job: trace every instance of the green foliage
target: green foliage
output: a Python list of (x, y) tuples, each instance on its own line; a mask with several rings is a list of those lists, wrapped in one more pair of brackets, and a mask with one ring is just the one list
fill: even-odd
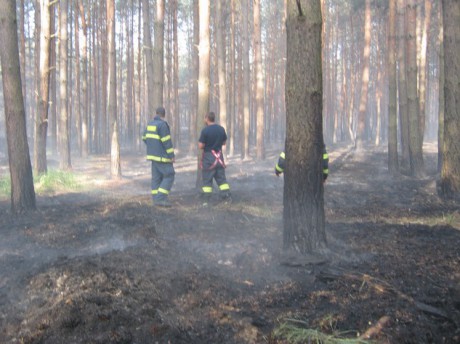
[[(73, 190), (77, 190), (82, 187), (73, 173), (69, 172), (62, 171), (56, 170), (51, 170), (46, 173), (34, 177), (34, 187), (36, 193), (52, 193)], [(6, 198), (10, 197), (11, 189), (11, 181), (9, 176), (0, 178), (0, 198)]]
[(4, 178), (0, 178), (0, 197), (9, 197), (11, 189), (11, 182), (9, 177), (2, 177)]
[(276, 338), (285, 340), (289, 343), (301, 343), (324, 344), (370, 344), (374, 342), (357, 338), (344, 338), (345, 332), (329, 334), (324, 333), (319, 330), (302, 327), (300, 325), (306, 325), (304, 322), (296, 320), (288, 320), (275, 328), (273, 333)]
[(34, 178), (35, 191), (39, 193), (42, 192), (54, 192), (68, 190), (75, 190), (80, 188), (80, 184), (78, 183), (74, 173), (57, 170), (51, 170), (46, 173), (41, 174)]

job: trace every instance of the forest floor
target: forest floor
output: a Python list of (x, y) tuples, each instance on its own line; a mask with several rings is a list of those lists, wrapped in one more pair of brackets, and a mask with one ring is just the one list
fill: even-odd
[[(202, 208), (195, 187), (196, 173), (194, 159), (179, 156), (176, 163), (176, 180), (170, 196), (174, 206), (166, 209), (153, 207), (150, 197), (150, 166), (141, 154), (122, 154), (122, 180), (110, 180), (108, 157), (93, 156), (88, 161), (73, 159), (74, 171), (83, 187), (78, 190), (37, 195), (38, 211), (18, 217), (11, 216), (9, 199), (0, 199), (0, 343), (255, 343), (288, 343), (286, 335), (307, 337), (307, 333), (348, 339), (369, 338), (371, 343), (460, 343), (460, 214), (458, 201), (443, 202), (436, 194), (436, 154), (434, 145), (424, 149), (428, 177), (416, 180), (405, 176), (389, 177), (386, 166), (387, 156), (384, 149), (370, 148), (363, 156), (357, 157), (350, 148), (330, 148), (330, 175), (325, 187), (326, 227), (329, 247), (326, 262), (286, 258), (282, 250), (282, 212), (283, 178), (274, 176), (273, 169), (279, 152), (272, 150), (263, 162), (228, 159), (227, 177), (232, 189), (233, 203)], [(1, 161), (4, 174), (7, 162)]]

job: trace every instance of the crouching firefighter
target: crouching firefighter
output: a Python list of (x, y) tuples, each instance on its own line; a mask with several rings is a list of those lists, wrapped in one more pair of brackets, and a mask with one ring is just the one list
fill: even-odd
[[(323, 183), (325, 182), (328, 176), (329, 172), (328, 166), (329, 164), (329, 159), (325, 144), (323, 146)], [(285, 152), (281, 152), (276, 165), (275, 166), (275, 175), (278, 176), (284, 172), (285, 166)]]
[(203, 150), (201, 162), (202, 176), (202, 194), (204, 201), (203, 205), (207, 206), (211, 198), (213, 190), (213, 180), (214, 178), (218, 186), (221, 200), (226, 201), (231, 201), (230, 188), (226, 179), (225, 170), (226, 166), (224, 161), (224, 157), (222, 152), (222, 148), (226, 143), (227, 137), (225, 129), (220, 125), (215, 123), (215, 112), (209, 112), (205, 118), (206, 127), (201, 132), (198, 144), (199, 149)]
[(171, 139), (169, 126), (165, 120), (165, 110), (162, 106), (156, 109), (156, 115), (153, 120), (149, 122), (143, 134), (142, 138), (146, 145), (147, 153), (147, 160), (152, 161), (151, 170), (151, 192), (154, 205), (164, 207), (171, 207), (168, 196), (174, 182), (175, 172), (173, 165), (175, 158), (173, 145)]

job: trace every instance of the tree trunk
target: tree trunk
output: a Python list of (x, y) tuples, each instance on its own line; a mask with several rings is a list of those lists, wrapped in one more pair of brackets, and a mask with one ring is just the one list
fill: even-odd
[(25, 6), (24, 0), (20, 0), (20, 4), (19, 27), (19, 40), (20, 44), (19, 48), (20, 54), (20, 63), (22, 91), (24, 102), (24, 109), (27, 109), (27, 93), (26, 70), (26, 50), (25, 27), (25, 10), (24, 6)]
[(444, 33), (444, 55), (445, 83), (444, 87), (445, 101), (444, 135), (443, 152), (443, 162), (441, 176), (441, 193), (444, 198), (458, 198), (460, 195), (460, 142), (459, 138), (460, 134), (460, 85), (459, 81), (460, 75), (460, 27), (458, 24), (460, 21), (460, 2), (457, 0), (442, 0), (443, 13)]
[(39, 69), (40, 76), (39, 87), (39, 99), (37, 116), (36, 121), (35, 145), (34, 164), (37, 173), (47, 173), (47, 160), (46, 151), (48, 120), (49, 98), (50, 66), (50, 50), (51, 28), (51, 6), (49, 0), (40, 0), (40, 46)]
[(68, 53), (67, 48), (68, 37), (67, 26), (67, 22), (68, 5), (67, 0), (60, 0), (59, 23), (59, 49), (60, 57), (59, 62), (60, 102), (59, 131), (58, 139), (59, 143), (59, 167), (63, 170), (71, 170), (70, 140), (70, 129), (68, 111), (67, 79), (67, 72), (68, 64), (67, 57)]
[(81, 34), (79, 17), (78, 4), (75, 4), (75, 27), (74, 31), (75, 49), (75, 95), (76, 99), (75, 114), (75, 121), (76, 137), (75, 137), (77, 145), (78, 153), (81, 158), (82, 154), (82, 145), (81, 141), (82, 137), (81, 135), (82, 131), (82, 123), (81, 116), (82, 118), (81, 107), (81, 59), (80, 52), (81, 54), (80, 43), (80, 34)]
[(249, 29), (248, 20), (249, 4), (248, 0), (244, 0), (242, 5), (244, 9), (242, 12), (243, 28), (243, 50), (242, 54), (243, 68), (243, 90), (242, 88), (243, 96), (243, 122), (242, 145), (242, 159), (249, 159), (249, 146), (250, 124), (250, 101), (249, 96), (250, 92), (250, 74), (249, 51)]
[(256, 155), (257, 159), (261, 160), (265, 159), (265, 145), (264, 141), (265, 137), (265, 127), (264, 104), (264, 82), (262, 66), (261, 28), (260, 15), (260, 0), (255, 0), (254, 4), (254, 65), (255, 69), (254, 74), (256, 77), (256, 119), (257, 127), (256, 125), (257, 137), (257, 148)]
[[(226, 22), (223, 15), (224, 6), (222, 6), (222, 0), (217, 0), (215, 9), (216, 13), (216, 45), (217, 55), (218, 73), (219, 109), (219, 119), (220, 123), (225, 129), (228, 133), (227, 116), (227, 94), (226, 71), (226, 60), (225, 56), (226, 46), (225, 34), (226, 26)], [(226, 151), (228, 150), (228, 144), (222, 148)]]
[(78, 6), (81, 20), (81, 24), (82, 32), (79, 36), (82, 41), (81, 64), (82, 70), (81, 80), (82, 78), (82, 85), (81, 92), (83, 96), (83, 112), (81, 126), (81, 134), (82, 154), (83, 158), (88, 156), (89, 142), (89, 125), (88, 121), (89, 117), (89, 108), (88, 85), (88, 53), (87, 42), (88, 34), (87, 23), (85, 15), (85, 11), (83, 5), (83, 1), (79, 0)]
[(286, 148), (286, 162), (284, 192), (284, 210), (283, 214), (284, 230), (284, 250), (294, 250), (303, 254), (312, 253), (326, 246), (324, 202), (322, 176), (323, 135), (322, 128), (322, 76), (321, 53), (321, 31), (322, 25), (320, 0), (304, 0), (302, 1), (288, 1), (286, 26), (287, 30), (286, 100), (287, 119)]
[(407, 106), (408, 102), (407, 95), (406, 54), (405, 33), (405, 0), (397, 0), (397, 28), (398, 50), (398, 97), (400, 124), (402, 156), (402, 165), (406, 170), (409, 160), (409, 127)]
[(371, 0), (365, 0), (365, 15), (364, 38), (364, 46), (362, 68), (361, 94), (359, 106), (358, 125), (356, 137), (356, 149), (359, 151), (363, 149), (363, 145), (365, 140), (367, 140), (367, 132), (366, 119), (368, 107), (367, 105), (369, 81), (370, 56), (371, 40)]
[(389, 4), (388, 33), (388, 53), (387, 66), (389, 77), (388, 85), (389, 89), (388, 112), (388, 169), (391, 174), (395, 174), (399, 170), (398, 157), (397, 123), (397, 91), (396, 68), (396, 17), (396, 0), (390, 0)]
[(148, 0), (142, 0), (143, 26), (143, 48), (145, 59), (146, 70), (147, 86), (147, 100), (148, 116), (154, 116), (155, 110), (155, 106), (158, 106), (154, 102), (153, 96), (154, 82), (153, 54), (153, 46), (151, 37), (150, 26), (150, 9)]
[(115, 0), (107, 0), (107, 33), (108, 63), (107, 92), (108, 96), (107, 105), (107, 113), (110, 119), (111, 139), (111, 167), (110, 169), (112, 178), (120, 178), (121, 176), (120, 154), (118, 121), (117, 110), (117, 97), (116, 68), (116, 55), (115, 32)]
[[(199, 0), (199, 23), (200, 21), (199, 30), (199, 67), (198, 90), (198, 105), (196, 122), (197, 134), (197, 138), (199, 137), (199, 133), (203, 125), (204, 118), (209, 113), (209, 108), (210, 62), (210, 30), (209, 26), (210, 20), (210, 0)], [(196, 187), (198, 188), (201, 182), (199, 170), (201, 155), (200, 157), (201, 152), (198, 150), (197, 157), (197, 172)]]
[(235, 132), (236, 116), (235, 112), (236, 106), (236, 65), (235, 56), (236, 50), (235, 19), (235, 0), (231, 0), (230, 15), (230, 38), (229, 65), (230, 69), (229, 74), (229, 108), (228, 131), (230, 142), (227, 146), (228, 152), (231, 157), (235, 154), (235, 147), (236, 143), (235, 136)]
[(427, 66), (427, 58), (429, 34), (431, 30), (431, 19), (432, 5), (431, 0), (424, 0), (425, 8), (425, 17), (422, 38), (420, 54), (419, 81), (419, 97), (420, 125), (420, 131), (422, 140), (423, 140), (425, 131), (426, 114), (427, 114), (426, 108), (427, 104), (426, 100), (427, 90), (427, 72), (429, 72)]
[(173, 100), (172, 113), (175, 119), (175, 125), (172, 129), (174, 134), (175, 143), (176, 147), (181, 147), (181, 119), (180, 113), (181, 113), (179, 97), (179, 67), (178, 26), (178, 4), (177, 0), (173, 0), (171, 5), (172, 7), (172, 25), (173, 35), (172, 33), (173, 41), (173, 61), (172, 76), (173, 96)]
[(444, 94), (445, 78), (444, 55), (443, 19), (443, 15), (442, 0), (439, 4), (440, 8), (439, 21), (439, 27), (440, 27), (438, 36), (439, 46), (439, 91), (438, 100), (439, 104), (438, 115), (438, 158), (437, 171), (440, 173), (442, 170), (443, 161), (443, 157), (444, 125), (444, 120), (445, 98)]
[(11, 183), (11, 209), (13, 213), (34, 210), (36, 206), (32, 169), (27, 138), (24, 103), (22, 91), (18, 42), (18, 35), (16, 17), (16, 2), (12, 0), (0, 0), (0, 37), (2, 44), (0, 51), (4, 103), (7, 141)]
[[(191, 91), (190, 127), (189, 132), (189, 153), (195, 155), (197, 152), (197, 142), (202, 121), (198, 117), (197, 113), (198, 107), (198, 85), (197, 81), (199, 77), (199, 56), (200, 34), (199, 7), (199, 0), (193, 0), (193, 33), (191, 53), (191, 58), (192, 72), (191, 79), (192, 84), (190, 85)], [(198, 185), (198, 179), (197, 180), (197, 187)], [(197, 178), (199, 178), (198, 173)]]
[(419, 106), (417, 92), (417, 58), (416, 35), (416, 5), (415, 0), (407, 0), (407, 22), (406, 26), (407, 34), (406, 42), (407, 48), (406, 52), (407, 70), (407, 91), (408, 107), (409, 129), (409, 146), (410, 172), (411, 176), (417, 177), (421, 177), (425, 174), (422, 148), (423, 142), (423, 137), (421, 137), (419, 113)]
[(154, 107), (163, 106), (164, 78), (164, 11), (164, 0), (156, 0), (156, 14), (154, 24), (154, 33), (155, 41), (153, 49), (153, 73), (154, 86), (153, 93), (153, 101)]

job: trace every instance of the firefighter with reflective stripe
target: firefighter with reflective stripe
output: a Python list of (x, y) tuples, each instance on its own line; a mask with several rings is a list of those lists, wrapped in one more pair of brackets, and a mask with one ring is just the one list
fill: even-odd
[[(325, 182), (328, 176), (329, 172), (328, 166), (329, 164), (329, 159), (325, 144), (324, 146), (323, 144), (323, 182)], [(280, 156), (279, 156), (277, 164), (275, 166), (275, 172), (276, 176), (278, 176), (284, 172), (285, 166), (285, 152), (281, 152)]]
[(147, 160), (151, 160), (151, 172), (152, 176), (151, 183), (151, 193), (154, 204), (158, 206), (171, 207), (168, 196), (174, 182), (175, 172), (173, 165), (175, 159), (174, 150), (171, 138), (169, 125), (165, 120), (165, 109), (159, 106), (156, 110), (156, 115), (153, 120), (149, 122), (143, 134), (142, 139), (146, 145), (147, 153)]
[(204, 199), (203, 205), (206, 206), (210, 201), (213, 189), (213, 179), (215, 179), (219, 189), (220, 196), (223, 201), (231, 201), (230, 188), (226, 179), (225, 170), (226, 166), (224, 161), (224, 157), (222, 151), (222, 146), (225, 146), (227, 138), (225, 129), (220, 125), (215, 123), (215, 112), (209, 112), (205, 118), (206, 127), (201, 132), (198, 144), (199, 148), (203, 150), (202, 161), (201, 159), (202, 179), (202, 195)]

